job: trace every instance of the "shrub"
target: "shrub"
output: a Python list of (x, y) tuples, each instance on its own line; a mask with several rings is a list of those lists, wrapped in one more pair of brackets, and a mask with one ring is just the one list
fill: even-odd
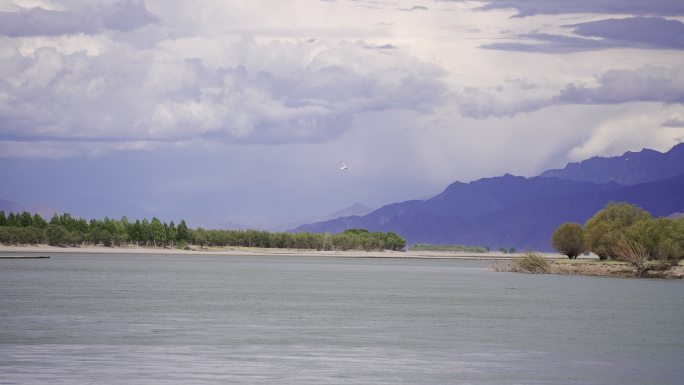
[(650, 259), (667, 260), (679, 261), (684, 255), (684, 225), (684, 221), (667, 218), (659, 218), (640, 222), (634, 224), (627, 229), (626, 235), (629, 239), (639, 243), (645, 247)]
[(626, 262), (635, 269), (635, 276), (639, 277), (648, 269), (649, 265), (648, 259), (649, 259), (647, 248), (643, 245), (637, 242), (624, 239), (617, 244), (615, 251), (614, 258)]
[(574, 259), (585, 251), (582, 224), (566, 222), (559, 226), (554, 232), (552, 236), (552, 246), (563, 254), (569, 257), (569, 259)]
[(528, 253), (523, 257), (519, 259), (514, 261), (512, 267), (513, 271), (520, 272), (534, 273), (536, 274), (543, 273), (547, 273), (551, 272), (551, 264), (542, 256), (538, 254), (534, 253)]
[(615, 254), (616, 248), (622, 236), (628, 228), (636, 223), (643, 221), (649, 221), (651, 217), (649, 213), (635, 205), (624, 203), (609, 203), (592, 217), (587, 222), (584, 229), (584, 238), (587, 248), (597, 254), (600, 259), (605, 259)]
[(510, 262), (504, 261), (497, 261), (493, 263), (489, 266), (496, 272), (514, 272), (513, 266)]

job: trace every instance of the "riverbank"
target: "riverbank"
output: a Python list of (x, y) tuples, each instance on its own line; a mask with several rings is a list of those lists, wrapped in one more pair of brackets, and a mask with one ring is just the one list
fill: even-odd
[[(261, 248), (247, 247), (209, 247), (203, 248), (194, 246), (187, 250), (172, 248), (161, 248), (134, 246), (124, 247), (89, 246), (69, 247), (61, 247), (45, 245), (21, 245), (17, 246), (5, 245), (0, 245), (0, 253), (17, 255), (43, 253), (71, 253), (94, 254), (150, 254), (199, 255), (216, 255), (235, 256), (239, 255), (280, 256), (340, 257), (357, 258), (400, 258), (433, 259), (487, 260), (497, 261), (515, 259), (525, 255), (521, 253), (513, 254), (507, 254), (495, 252), (487, 253), (474, 253), (431, 251), (361, 251), (357, 250), (335, 251), (326, 251), (295, 249)], [(544, 255), (550, 258), (556, 257), (560, 255), (548, 253)]]
[[(549, 265), (549, 270), (542, 274), (578, 275), (629, 278), (635, 277), (636, 273), (635, 269), (627, 263), (619, 261), (603, 261), (595, 259), (579, 259), (575, 260), (563, 259), (548, 259)], [(653, 264), (652, 268), (643, 273), (641, 277), (648, 278), (680, 279), (684, 278), (684, 265), (681, 261), (678, 265), (672, 266)], [(492, 269), (496, 271), (505, 272), (517, 272), (528, 273), (525, 271), (516, 269), (511, 261), (500, 261), (493, 264)]]

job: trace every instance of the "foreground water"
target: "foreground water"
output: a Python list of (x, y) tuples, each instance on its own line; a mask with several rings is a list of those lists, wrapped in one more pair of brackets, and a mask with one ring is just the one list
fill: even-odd
[(0, 260), (0, 384), (166, 384), (241, 383), (328, 384), (681, 384), (684, 377), (684, 282), (502, 273), (488, 271), (487, 262), (293, 257), (258, 257), (53, 254), (51, 259)]

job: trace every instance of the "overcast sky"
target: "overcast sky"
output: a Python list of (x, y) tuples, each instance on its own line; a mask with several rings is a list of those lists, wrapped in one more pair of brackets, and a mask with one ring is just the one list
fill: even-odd
[[(680, 0), (502, 0), (498, 1), (396, 0), (209, 0), (198, 2), (178, 0), (0, 0), (0, 198), (30, 204), (42, 204), (87, 215), (104, 206), (110, 215), (131, 214), (138, 208), (165, 217), (184, 216), (199, 224), (236, 223), (260, 227), (307, 220), (360, 202), (374, 208), (392, 202), (435, 195), (453, 181), (466, 181), (508, 173), (527, 176), (574, 161), (649, 148), (665, 151), (684, 139), (684, 3)], [(338, 169), (343, 160), (350, 170)]]

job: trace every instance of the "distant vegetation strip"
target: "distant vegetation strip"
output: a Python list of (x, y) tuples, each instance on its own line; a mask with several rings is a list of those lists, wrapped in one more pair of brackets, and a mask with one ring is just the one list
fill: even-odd
[(67, 213), (53, 216), (48, 222), (39, 215), (26, 212), (17, 214), (0, 211), (0, 243), (9, 245), (28, 244), (47, 244), (57, 246), (101, 245), (106, 246), (140, 246), (185, 248), (189, 245), (204, 246), (222, 246), (324, 250), (403, 250), (406, 245), (405, 239), (394, 233), (372, 232), (362, 229), (350, 229), (338, 234), (328, 234), (271, 232), (255, 230), (209, 230), (201, 228), (193, 229), (188, 227), (184, 219), (176, 225), (173, 221), (166, 223), (156, 218), (130, 221), (125, 217), (118, 219), (105, 218), (101, 220), (76, 218)]
[(437, 245), (425, 243), (417, 243), (410, 247), (410, 250), (415, 251), (435, 251), (456, 252), (479, 253), (485, 253), (490, 252), (489, 247), (474, 246), (458, 245)]

